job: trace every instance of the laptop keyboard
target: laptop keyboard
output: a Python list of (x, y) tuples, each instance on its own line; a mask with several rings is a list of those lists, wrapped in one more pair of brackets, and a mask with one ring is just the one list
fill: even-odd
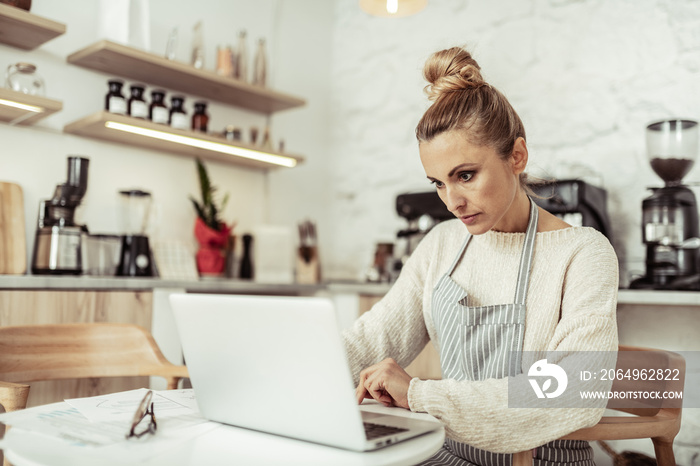
[(365, 422), (364, 423), (365, 433), (368, 440), (372, 440), (376, 438), (388, 435), (395, 434), (408, 431), (408, 429)]

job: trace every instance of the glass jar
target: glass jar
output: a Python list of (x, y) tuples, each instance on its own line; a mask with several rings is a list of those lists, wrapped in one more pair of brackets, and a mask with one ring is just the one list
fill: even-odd
[(149, 118), (149, 108), (144, 98), (145, 86), (138, 84), (132, 84), (130, 87), (130, 91), (131, 95), (128, 101), (127, 109), (130, 116), (137, 118), (145, 119)]
[(172, 96), (171, 101), (171, 107), (169, 115), (169, 123), (172, 128), (187, 130), (190, 128), (190, 122), (187, 114), (184, 109), (184, 97), (180, 96)]
[(199, 101), (194, 103), (194, 112), (192, 116), (192, 121), (191, 128), (192, 130), (206, 133), (208, 125), (209, 117), (206, 112), (207, 103), (203, 101)]
[(164, 124), (168, 124), (169, 120), (169, 112), (164, 102), (165, 96), (165, 92), (161, 90), (152, 90), (151, 95), (152, 99), (149, 110), (149, 118), (155, 123)]
[(11, 89), (26, 94), (43, 96), (45, 92), (43, 79), (36, 73), (36, 66), (30, 63), (22, 62), (8, 66), (6, 73), (6, 86)]
[(216, 70), (217, 74), (226, 77), (233, 77), (233, 55), (231, 47), (227, 46), (219, 45), (217, 48), (217, 59)]
[(127, 103), (122, 93), (123, 81), (115, 79), (108, 81), (109, 91), (106, 96), (105, 101), (105, 110), (112, 113), (124, 115), (127, 113)]
[(232, 141), (240, 141), (241, 139), (241, 129), (233, 125), (229, 125), (225, 127), (224, 132), (224, 136), (227, 140)]
[(655, 122), (647, 126), (646, 134), (647, 152), (652, 169), (667, 185), (676, 186), (681, 184), (683, 179), (693, 167), (698, 154), (698, 144), (700, 132), (698, 121), (685, 119), (669, 119)]

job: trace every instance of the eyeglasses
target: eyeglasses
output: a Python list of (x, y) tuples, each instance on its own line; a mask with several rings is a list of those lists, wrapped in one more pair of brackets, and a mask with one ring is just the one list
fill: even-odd
[[(127, 439), (134, 437), (139, 438), (148, 433), (154, 434), (157, 428), (156, 418), (154, 412), (154, 404), (152, 401), (153, 393), (150, 389), (145, 395), (134, 415), (129, 433), (125, 435)], [(150, 420), (147, 427), (142, 431), (137, 433), (136, 430), (141, 422), (147, 415), (150, 415)]]

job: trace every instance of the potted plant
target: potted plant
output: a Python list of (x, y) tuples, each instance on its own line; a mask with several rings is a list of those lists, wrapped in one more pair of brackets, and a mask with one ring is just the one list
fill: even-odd
[(196, 162), (201, 194), (201, 202), (191, 196), (189, 197), (195, 209), (197, 216), (194, 229), (194, 233), (200, 247), (196, 255), (197, 266), (200, 275), (223, 275), (226, 263), (226, 251), (232, 226), (227, 225), (220, 217), (220, 213), (224, 210), (229, 198), (228, 193), (223, 198), (219, 206), (213, 197), (217, 189), (212, 185), (206, 168), (198, 157)]

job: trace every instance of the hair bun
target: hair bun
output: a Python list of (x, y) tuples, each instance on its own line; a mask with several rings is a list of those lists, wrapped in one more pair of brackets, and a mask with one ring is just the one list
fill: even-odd
[(487, 85), (480, 73), (480, 67), (468, 52), (459, 46), (433, 53), (425, 64), (423, 72), (425, 78), (430, 84), (425, 87), (425, 91), (428, 95), (429, 100), (435, 100), (445, 93), (470, 89), (475, 89)]

